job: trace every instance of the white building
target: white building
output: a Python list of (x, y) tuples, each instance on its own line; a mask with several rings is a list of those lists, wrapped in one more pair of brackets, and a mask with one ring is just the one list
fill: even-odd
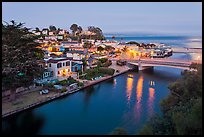
[(41, 35), (41, 32), (39, 31), (33, 30), (32, 33), (34, 33), (36, 35)]
[(73, 58), (73, 60), (82, 60), (82, 58), (85, 58), (84, 52), (82, 51), (68, 51), (66, 55), (67, 55), (68, 58)]
[(66, 30), (62, 29), (60, 30), (59, 30), (58, 34), (60, 35), (64, 35), (66, 32)]
[(50, 31), (49, 34), (49, 36), (53, 36), (54, 34), (54, 32)]
[(42, 32), (43, 33), (41, 34), (48, 35), (49, 31), (48, 29), (43, 29)]
[(48, 66), (48, 70), (53, 71), (53, 77), (58, 78), (56, 77), (63, 76), (71, 76), (71, 71), (72, 59), (74, 58), (55, 58), (48, 60), (47, 64)]

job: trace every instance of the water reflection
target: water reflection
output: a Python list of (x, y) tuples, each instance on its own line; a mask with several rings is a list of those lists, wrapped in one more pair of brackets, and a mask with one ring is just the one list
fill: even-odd
[(85, 96), (84, 94), (84, 98), (85, 104), (89, 104), (88, 103), (90, 99), (90, 98), (96, 90), (95, 89), (95, 88), (99, 89), (100, 88), (100, 84), (97, 85), (88, 87), (84, 90)]
[(34, 134), (38, 134), (40, 130), (44, 123), (44, 118), (41, 116), (37, 116), (31, 111), (27, 111), (20, 115), (20, 117), (16, 118), (16, 115), (7, 118), (7, 119), (2, 121), (2, 130), (3, 134)]
[(127, 77), (126, 90), (127, 88), (126, 92), (127, 100), (127, 104), (129, 104), (132, 92), (133, 84), (133, 78), (131, 77)]
[(154, 98), (155, 90), (155, 89), (151, 87), (149, 88), (149, 92), (148, 105), (148, 111), (149, 109), (148, 115), (150, 116), (154, 113), (153, 104), (154, 100), (155, 96)]
[(114, 83), (113, 84), (114, 88), (115, 88), (117, 84), (117, 81), (114, 77)]
[(143, 87), (143, 82), (144, 80), (142, 75), (140, 75), (137, 83), (136, 94), (137, 101), (135, 107), (136, 114), (135, 112), (136, 116), (136, 120), (138, 120), (140, 118), (141, 108), (141, 102)]

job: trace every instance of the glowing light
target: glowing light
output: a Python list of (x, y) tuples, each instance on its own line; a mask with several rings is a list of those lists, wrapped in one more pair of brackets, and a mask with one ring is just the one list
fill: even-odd
[(142, 95), (143, 83), (143, 78), (141, 75), (138, 80), (137, 87), (137, 103), (140, 103)]
[(128, 104), (129, 104), (132, 92), (133, 82), (133, 78), (129, 78), (128, 76), (127, 81), (127, 85), (126, 83), (127, 87), (125, 88), (127, 88), (126, 92), (127, 96), (126, 94), (128, 100)]
[(136, 94), (137, 101), (135, 106), (136, 116), (136, 120), (139, 120), (140, 119), (141, 107), (141, 100), (142, 96), (143, 84), (143, 79), (144, 81), (143, 76), (140, 76), (137, 83)]
[(149, 94), (148, 103), (148, 107), (149, 113), (147, 114), (152, 115), (153, 113), (153, 103), (155, 96), (154, 98), (155, 90), (154, 88), (149, 88)]

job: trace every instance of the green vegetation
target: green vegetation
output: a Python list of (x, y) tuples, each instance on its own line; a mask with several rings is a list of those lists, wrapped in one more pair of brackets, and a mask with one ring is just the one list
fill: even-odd
[(99, 71), (99, 73), (101, 73), (109, 75), (113, 75), (115, 71), (114, 69), (105, 67), (102, 67), (98, 69)]
[(69, 36), (70, 39), (74, 41), (77, 41), (78, 39), (78, 37), (76, 36)]
[(108, 58), (102, 58), (98, 60), (102, 63), (104, 63), (108, 61)]
[(84, 73), (85, 74), (87, 74), (83, 77), (80, 77), (81, 79), (86, 78), (84, 79), (91, 80), (93, 78), (101, 76), (103, 77), (105, 75), (113, 75), (115, 71), (115, 70), (111, 68), (101, 67), (99, 68), (95, 68), (86, 70)]
[(107, 67), (113, 64), (112, 63), (112, 62), (113, 61), (109, 60), (107, 61), (100, 66), (105, 67)]
[(196, 64), (192, 64), (190, 68), (197, 70), (197, 71), (187, 71), (182, 72), (182, 78), (173, 83), (169, 86), (169, 88), (171, 92), (169, 96), (168, 96), (160, 102), (162, 113), (163, 111), (163, 117), (157, 115), (151, 118), (141, 131), (140, 130), (139, 134), (144, 135), (144, 134), (157, 135), (202, 135), (202, 65)]
[(112, 61), (110, 60), (107, 59), (109, 58), (100, 58), (102, 59), (98, 59), (97, 66), (100, 67), (107, 67), (111, 65), (112, 63)]
[(62, 93), (67, 91), (67, 89), (65, 88), (63, 88), (59, 91)]
[[(86, 68), (88, 56), (88, 51), (93, 45), (93, 44), (89, 42), (85, 42), (83, 45), (83, 47), (85, 51), (85, 56), (84, 60), (85, 58), (84, 62), (86, 62), (82, 64), (84, 65), (85, 63), (84, 70)], [(83, 61), (83, 60), (82, 59), (82, 61)]]
[(97, 35), (93, 35), (92, 38), (96, 40), (96, 39), (100, 40), (104, 40), (105, 38), (103, 35), (103, 33), (101, 29), (99, 27), (89, 26), (88, 29), (88, 31), (95, 33)]
[(138, 46), (141, 45), (139, 43), (134, 41), (131, 41), (126, 43), (127, 44), (134, 44)]
[(51, 31), (56, 31), (57, 30), (55, 26), (51, 25), (49, 27), (50, 32)]
[[(39, 44), (35, 42), (36, 38), (33, 34), (34, 33), (29, 32), (29, 29), (25, 27), (23, 23), (16, 23), (16, 22), (12, 20), (10, 25), (6, 21), (4, 25), (2, 22), (2, 87), (3, 91), (6, 90), (11, 90), (11, 100), (15, 100), (16, 88), (24, 86), (25, 87), (27, 87), (34, 83), (33, 82), (34, 78), (41, 76), (43, 69), (38, 65), (37, 60), (41, 60), (42, 58), (43, 51), (41, 50), (36, 47), (40, 45)], [(19, 73), (24, 75), (18, 75)]]
[(70, 26), (70, 30), (72, 30), (72, 33), (75, 34), (75, 33), (78, 29), (78, 25), (77, 24), (73, 24)]
[(78, 86), (82, 86), (80, 87), (84, 86), (84, 84), (78, 81), (71, 77), (68, 77), (67, 79), (60, 81), (56, 82), (57, 85), (68, 86), (74, 83), (78, 83)]
[(57, 86), (58, 84), (63, 86), (67, 85), (68, 81), (67, 83), (67, 80), (64, 80), (56, 82)]

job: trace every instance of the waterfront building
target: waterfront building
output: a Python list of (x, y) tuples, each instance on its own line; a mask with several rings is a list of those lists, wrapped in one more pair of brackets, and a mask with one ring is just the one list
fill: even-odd
[(52, 58), (47, 61), (48, 70), (52, 71), (53, 72), (53, 76), (54, 78), (63, 77), (73, 76), (74, 73), (82, 69), (82, 61), (78, 60), (73, 60), (73, 58), (67, 57), (62, 57), (60, 58)]
[(59, 76), (69, 76), (71, 73), (70, 74), (71, 70), (71, 63), (73, 58), (53, 58), (47, 61), (48, 70), (54, 71), (53, 72), (53, 77), (57, 78)]

